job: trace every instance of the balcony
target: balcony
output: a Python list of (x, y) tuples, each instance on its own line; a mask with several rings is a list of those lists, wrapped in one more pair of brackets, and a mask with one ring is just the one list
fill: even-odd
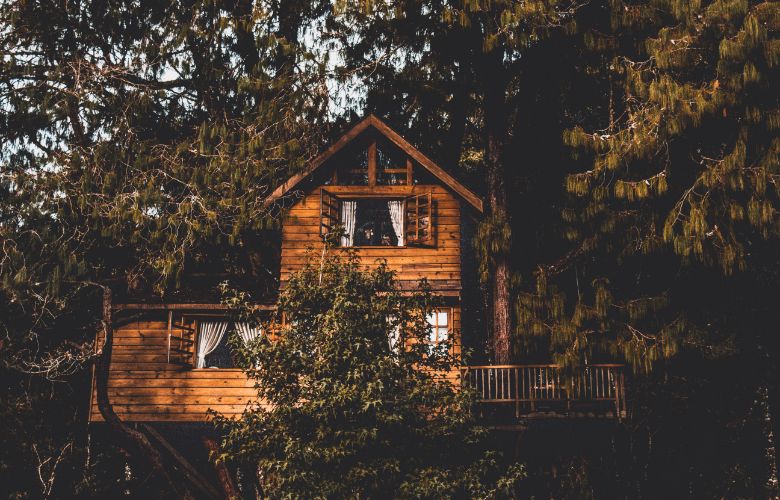
[(622, 365), (612, 364), (595, 364), (586, 366), (579, 374), (566, 374), (560, 365), (534, 365), (502, 365), (468, 366), (461, 368), (461, 379), (464, 386), (475, 389), (482, 412), (501, 413), (513, 408), (515, 418), (591, 417), (624, 419), (626, 414), (625, 384)]

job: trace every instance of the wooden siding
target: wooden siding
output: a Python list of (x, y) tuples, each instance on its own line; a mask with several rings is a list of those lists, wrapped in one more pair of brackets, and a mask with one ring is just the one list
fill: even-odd
[[(163, 321), (142, 321), (122, 325), (115, 329), (112, 358), (110, 368), (108, 386), (110, 403), (121, 420), (131, 422), (141, 422), (145, 421), (204, 422), (209, 420), (208, 410), (212, 409), (228, 417), (238, 417), (247, 406), (257, 402), (257, 392), (252, 381), (239, 369), (192, 369), (169, 363), (167, 356), (168, 335), (167, 324)], [(452, 307), (454, 341), (458, 343), (461, 321), (460, 308)], [(99, 422), (103, 420), (97, 407), (94, 388), (90, 404), (90, 422)], [(454, 382), (459, 381), (459, 372), (457, 367), (445, 376)], [(98, 345), (103, 341), (98, 334)], [(461, 352), (459, 343), (455, 352)]]
[[(168, 332), (166, 323), (162, 321), (144, 322), (135, 322), (118, 327), (114, 332), (113, 352), (108, 383), (109, 398), (117, 415), (124, 421), (207, 421), (209, 408), (228, 416), (239, 416), (247, 405), (255, 403), (257, 394), (254, 384), (240, 369), (191, 369), (167, 363)], [(96, 395), (93, 390), (90, 412), (90, 421), (103, 421), (96, 404)]]
[[(427, 278), (435, 290), (446, 291), (459, 291), (461, 287), (461, 239), (460, 200), (443, 186), (433, 185), (418, 185), (414, 186), (326, 186), (327, 191), (341, 197), (365, 197), (376, 196), (399, 197), (432, 191), (434, 207), (433, 222), (434, 238), (430, 245), (399, 247), (355, 247), (364, 265), (368, 267), (375, 266), (378, 260), (384, 259), (396, 273), (401, 286), (405, 288), (412, 287), (423, 278)], [(309, 252), (313, 251), (312, 255), (319, 256), (323, 244), (319, 233), (320, 213), (320, 188), (316, 188), (305, 195), (287, 211), (282, 227), (281, 273), (280, 280), (283, 286), (291, 274), (301, 269), (310, 259)], [(344, 252), (345, 249), (336, 248), (333, 252)]]

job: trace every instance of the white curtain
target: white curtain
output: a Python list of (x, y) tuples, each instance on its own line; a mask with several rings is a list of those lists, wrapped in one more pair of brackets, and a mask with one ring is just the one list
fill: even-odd
[(345, 230), (345, 234), (341, 239), (341, 245), (345, 247), (349, 247), (353, 246), (355, 226), (356, 222), (356, 201), (342, 201), (341, 220)]
[(238, 322), (235, 325), (237, 333), (243, 341), (244, 345), (248, 345), (252, 341), (258, 338), (262, 333), (262, 329), (260, 326), (254, 327), (250, 326), (248, 323)]
[(404, 202), (401, 200), (392, 200), (387, 202), (393, 229), (397, 237), (397, 246), (404, 246), (403, 222), (404, 222), (403, 206)]
[(199, 324), (198, 343), (196, 368), (205, 368), (205, 357), (215, 350), (221, 341), (229, 323), (222, 321), (204, 321)]
[[(392, 327), (388, 335), (388, 345), (391, 352), (398, 353), (399, 344), (400, 338), (400, 324), (396, 324), (396, 325)], [(396, 321), (396, 317), (388, 317), (388, 323), (390, 323), (389, 327)]]

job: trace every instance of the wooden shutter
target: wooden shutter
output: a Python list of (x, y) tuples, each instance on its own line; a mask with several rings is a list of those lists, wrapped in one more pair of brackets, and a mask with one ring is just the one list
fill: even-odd
[(337, 197), (324, 189), (321, 189), (320, 196), (320, 235), (323, 239), (327, 238), (333, 230), (340, 222), (341, 203)]
[(182, 316), (179, 323), (175, 320), (173, 310), (168, 310), (168, 330), (167, 357), (168, 363), (175, 364), (191, 368), (193, 365), (193, 358), (195, 355), (195, 348), (197, 328), (197, 323), (193, 322), (189, 324), (186, 321), (184, 316)]
[(433, 240), (433, 211), (432, 192), (428, 192), (410, 196), (405, 199), (405, 244), (412, 245), (430, 244)]

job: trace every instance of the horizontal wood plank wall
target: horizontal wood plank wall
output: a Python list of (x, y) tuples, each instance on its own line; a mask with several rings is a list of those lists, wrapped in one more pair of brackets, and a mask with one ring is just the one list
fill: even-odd
[[(190, 369), (167, 363), (167, 352), (168, 332), (166, 323), (162, 321), (132, 322), (121, 326), (114, 331), (114, 344), (108, 384), (109, 397), (115, 412), (123, 421), (162, 421), (203, 422), (209, 419), (207, 412), (211, 408), (227, 416), (239, 416), (248, 404), (253, 404), (257, 399), (257, 392), (252, 381), (239, 369)], [(90, 421), (98, 422), (103, 420), (96, 403), (96, 394), (93, 389), (90, 411)]]
[[(414, 287), (420, 279), (427, 278), (435, 290), (459, 291), (461, 287), (461, 253), (460, 200), (441, 185), (417, 185), (413, 186), (378, 186), (370, 188), (363, 186), (326, 186), (328, 192), (341, 197), (360, 197), (377, 196), (400, 197), (431, 191), (434, 204), (434, 239), (431, 245), (408, 247), (379, 247), (357, 248), (362, 263), (367, 267), (375, 267), (379, 259), (385, 259), (403, 288)], [(318, 258), (322, 249), (322, 242), (319, 231), (320, 215), (320, 188), (316, 188), (297, 201), (287, 212), (282, 226), (281, 279), (282, 287), (291, 274), (299, 270), (312, 258)], [(335, 252), (344, 252), (341, 248)]]
[[(252, 381), (240, 369), (191, 369), (167, 363), (167, 325), (163, 320), (127, 323), (114, 331), (114, 344), (108, 384), (109, 398), (116, 413), (123, 421), (132, 422), (172, 422), (204, 422), (209, 420), (208, 410), (213, 409), (226, 416), (238, 417), (248, 405), (257, 402), (257, 392)], [(452, 307), (455, 351), (460, 353), (460, 338), (461, 316), (459, 307)], [(90, 404), (90, 422), (104, 421), (96, 404), (96, 393), (94, 387)], [(459, 372), (457, 367), (443, 376), (454, 383), (459, 383)], [(98, 334), (98, 346), (102, 341), (102, 334)]]

